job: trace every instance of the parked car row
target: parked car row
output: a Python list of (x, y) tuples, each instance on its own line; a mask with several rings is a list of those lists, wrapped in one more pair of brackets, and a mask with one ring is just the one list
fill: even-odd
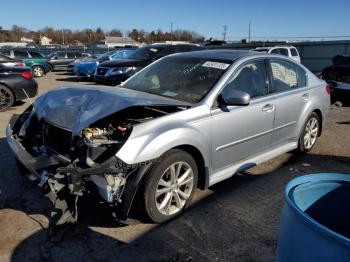
[(25, 112), (12, 118), (6, 130), (7, 140), (18, 161), (21, 172), (59, 196), (67, 205), (62, 213), (65, 217), (70, 211), (72, 220), (77, 218), (76, 197), (96, 192), (115, 209), (118, 220), (126, 220), (134, 201), (152, 221), (160, 223), (179, 215), (190, 203), (196, 188), (205, 189), (240, 172), (291, 150), (297, 149), (302, 152), (307, 152), (313, 148), (325, 125), (330, 104), (330, 91), (325, 81), (318, 78), (301, 64), (284, 56), (257, 52), (230, 50), (207, 50), (184, 52), (200, 49), (194, 46), (183, 46), (182, 53), (178, 52), (182, 46), (154, 45), (137, 49), (128, 59), (108, 61), (98, 65), (98, 76), (111, 75), (115, 70), (117, 78), (105, 78), (114, 83), (122, 81), (120, 86), (63, 87), (52, 90), (39, 97)]
[(34, 76), (37, 77), (41, 77), (51, 71), (51, 67), (49, 63), (49, 59), (46, 57), (39, 51), (27, 49), (1, 49), (0, 52), (1, 53), (18, 61), (22, 61), (24, 65), (31, 68)]
[(86, 58), (92, 56), (90, 54), (81, 52), (73, 51), (62, 51), (54, 52), (46, 56), (39, 51), (32, 49), (27, 49), (16, 48), (12, 49), (0, 49), (0, 60), (6, 60), (15, 62), (17, 66), (25, 66), (30, 67), (35, 77), (41, 77), (51, 71), (54, 71), (60, 69), (66, 69), (67, 65), (77, 59), (81, 59)]
[(196, 45), (188, 44), (180, 44), (176, 45), (166, 44), (153, 44), (137, 49), (128, 49), (114, 50), (106, 53), (97, 58), (91, 59), (87, 59), (83, 61), (76, 61), (68, 65), (67, 71), (72, 72), (73, 71), (75, 75), (92, 78), (97, 83), (107, 85), (118, 85), (143, 68), (153, 62), (167, 55), (184, 52), (203, 50), (204, 48)]
[(75, 65), (74, 73), (78, 76), (83, 76), (92, 78), (95, 73), (97, 66), (101, 63), (111, 60), (121, 59), (125, 59), (129, 57), (135, 50), (130, 48), (128, 49), (122, 49), (110, 51), (103, 54), (96, 58), (91, 59), (87, 59), (83, 61), (78, 61)]

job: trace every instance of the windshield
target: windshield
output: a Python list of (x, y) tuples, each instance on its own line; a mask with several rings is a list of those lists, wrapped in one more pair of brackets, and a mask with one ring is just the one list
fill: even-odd
[(157, 62), (146, 68), (124, 83), (122, 87), (171, 98), (190, 103), (194, 103), (198, 102), (206, 95), (221, 76), (231, 64), (231, 61), (223, 61), (199, 58), (179, 57), (167, 57)]
[(116, 53), (118, 51), (113, 50), (115, 51), (111, 51), (104, 53), (96, 59), (96, 61), (101, 62), (108, 60), (109, 60), (110, 56)]
[(162, 49), (156, 46), (152, 46), (150, 47), (144, 47), (137, 50), (131, 55), (129, 57), (130, 59), (143, 60), (148, 60), (154, 58), (161, 50)]

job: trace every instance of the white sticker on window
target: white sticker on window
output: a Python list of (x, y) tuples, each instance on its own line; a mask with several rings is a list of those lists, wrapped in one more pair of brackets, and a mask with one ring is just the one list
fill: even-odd
[(151, 48), (150, 51), (155, 52), (159, 51), (157, 50), (159, 49)]
[(219, 62), (209, 61), (207, 61), (201, 66), (206, 67), (214, 68), (218, 69), (225, 70), (231, 65), (229, 64)]

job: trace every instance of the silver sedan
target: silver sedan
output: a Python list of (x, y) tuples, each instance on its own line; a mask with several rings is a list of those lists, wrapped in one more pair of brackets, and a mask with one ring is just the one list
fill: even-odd
[[(66, 199), (88, 194), (87, 185), (92, 184), (104, 200), (115, 207), (120, 221), (127, 218), (133, 202), (141, 206), (152, 221), (163, 222), (181, 213), (189, 204), (196, 188), (205, 189), (242, 171), (294, 149), (305, 152), (312, 149), (326, 124), (330, 102), (330, 91), (326, 83), (316, 77), (302, 65), (282, 56), (244, 51), (222, 50), (208, 50), (176, 54), (165, 57), (149, 65), (118, 87), (62, 87), (48, 92), (37, 99), (33, 105), (21, 115), (13, 117), (7, 128), (7, 139), (23, 172), (42, 186)], [(70, 207), (73, 213), (76, 208)]]

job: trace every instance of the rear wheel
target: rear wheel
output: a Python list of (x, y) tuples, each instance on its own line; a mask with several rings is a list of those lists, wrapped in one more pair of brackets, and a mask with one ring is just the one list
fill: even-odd
[(165, 154), (162, 158), (153, 165), (145, 180), (144, 199), (145, 209), (148, 216), (153, 222), (160, 223), (170, 219), (180, 214), (190, 203), (194, 192), (197, 186), (198, 174), (196, 163), (190, 154), (184, 151), (176, 149), (174, 149)]
[(10, 107), (14, 104), (15, 100), (15, 98), (13, 92), (7, 87), (3, 85), (0, 85), (0, 111), (4, 111), (6, 109)]
[(33, 69), (33, 73), (35, 77), (41, 77), (43, 76), (45, 72), (43, 67), (41, 66), (33, 66), (32, 71)]
[(319, 135), (320, 123), (318, 115), (314, 112), (309, 116), (309, 117), (304, 126), (303, 130), (299, 139), (299, 151), (303, 152), (307, 152), (311, 150), (314, 146)]

